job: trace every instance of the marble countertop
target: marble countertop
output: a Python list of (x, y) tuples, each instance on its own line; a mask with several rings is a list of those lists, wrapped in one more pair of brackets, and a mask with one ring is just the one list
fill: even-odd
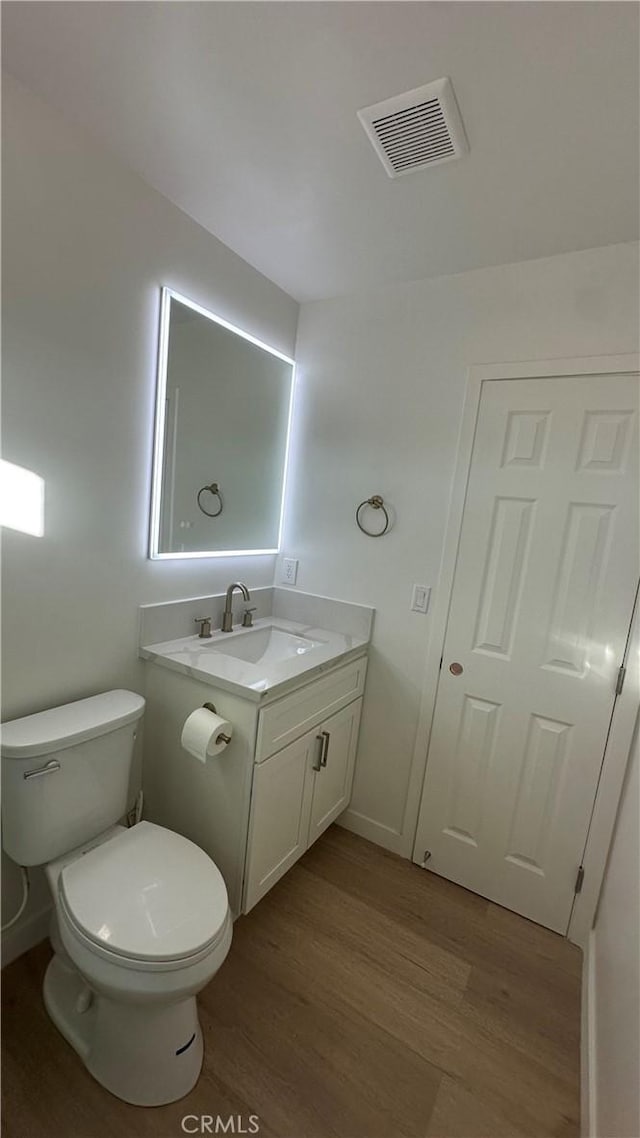
[[(369, 643), (369, 637), (348, 635), (320, 628), (312, 628), (299, 622), (277, 617), (265, 617), (255, 621), (252, 630), (240, 628), (231, 633), (214, 632), (212, 638), (203, 640), (196, 635), (139, 647), (140, 656), (157, 664), (189, 676), (257, 703), (261, 703), (295, 688), (341, 663), (362, 654)], [(242, 650), (241, 639), (261, 630), (266, 636), (271, 629), (300, 638), (299, 644), (292, 643), (290, 655), (285, 659), (271, 658), (268, 651), (256, 662), (224, 654), (225, 643), (230, 648), (233, 642)]]

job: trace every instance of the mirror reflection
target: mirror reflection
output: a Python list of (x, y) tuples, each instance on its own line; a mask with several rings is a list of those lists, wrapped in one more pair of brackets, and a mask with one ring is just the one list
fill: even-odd
[(293, 361), (172, 291), (164, 288), (162, 295), (150, 557), (186, 557), (275, 552), (279, 547), (294, 369)]

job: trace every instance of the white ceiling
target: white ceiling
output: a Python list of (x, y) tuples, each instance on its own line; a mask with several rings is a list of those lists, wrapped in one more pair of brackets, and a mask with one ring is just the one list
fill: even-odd
[[(4, 66), (66, 115), (87, 128), (141, 176), (292, 296), (304, 300), (354, 291), (391, 281), (410, 280), (634, 239), (638, 236), (638, 6), (634, 3), (243, 2), (7, 3), (2, 4)], [(356, 117), (357, 109), (446, 75), (452, 78), (471, 149), (461, 160), (390, 181)]]

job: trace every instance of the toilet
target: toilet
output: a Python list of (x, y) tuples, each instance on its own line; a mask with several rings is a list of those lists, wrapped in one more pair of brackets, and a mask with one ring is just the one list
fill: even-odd
[(134, 741), (144, 710), (144, 698), (129, 691), (115, 690), (3, 724), (1, 738), (3, 842), (7, 854), (20, 866), (44, 866), (54, 904), (51, 933), (54, 954), (46, 973), (42, 996), (51, 1019), (97, 1081), (122, 1100), (142, 1107), (166, 1104), (185, 1096), (197, 1082), (203, 1059), (203, 1044), (195, 997), (221, 967), (232, 941), (232, 920), (225, 883), (216, 865), (200, 848), (178, 834), (144, 820), (129, 828), (120, 824), (126, 811)]

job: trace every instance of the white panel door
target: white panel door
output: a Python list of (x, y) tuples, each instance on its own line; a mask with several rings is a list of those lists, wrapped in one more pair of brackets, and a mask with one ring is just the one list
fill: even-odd
[(429, 850), (428, 868), (557, 931), (566, 931), (608, 731), (638, 577), (638, 378), (631, 376), (583, 376), (485, 382), (482, 389), (416, 843), (416, 860)]

